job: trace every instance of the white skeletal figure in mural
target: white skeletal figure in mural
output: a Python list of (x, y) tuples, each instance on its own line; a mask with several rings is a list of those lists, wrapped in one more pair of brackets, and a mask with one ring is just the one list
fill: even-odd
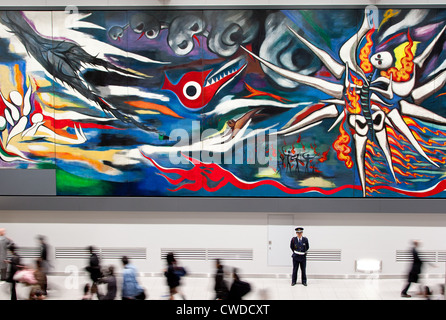
[[(31, 111), (31, 101), (30, 103), (31, 88), (28, 89), (24, 97), (16, 90), (9, 92), (9, 100), (5, 98), (0, 89), (0, 95), (2, 100), (6, 107), (4, 111), (4, 117), (0, 115), (0, 129), (3, 133), (9, 124), (11, 128), (8, 132), (5, 145), (4, 144), (5, 149), (10, 151), (22, 159), (27, 160), (28, 158), (16, 147), (10, 145), (10, 141), (25, 130), (28, 123), (28, 117)], [(16, 159), (15, 155), (10, 157), (2, 154), (2, 159), (6, 161), (11, 161)]]
[(2, 132), (6, 127), (6, 122), (10, 124), (12, 128), (9, 132), (8, 137), (6, 143), (6, 147), (7, 147), (11, 139), (24, 131), (28, 123), (28, 118), (31, 111), (31, 103), (30, 99), (31, 91), (31, 86), (26, 92), (24, 97), (16, 90), (10, 92), (9, 96), (10, 100), (9, 102), (0, 91), (0, 93), (3, 103), (8, 107), (4, 110), (6, 121), (2, 120), (1, 122), (5, 125), (1, 127)]
[[(24, 96), (16, 90), (14, 90), (9, 93), (9, 100), (5, 98), (0, 89), (0, 96), (6, 107), (4, 111), (4, 116), (0, 116), (0, 131), (3, 132), (7, 129), (8, 125), (12, 128), (7, 132), (6, 142), (4, 145), (5, 149), (14, 153), (22, 159), (27, 160), (28, 158), (16, 147), (10, 144), (11, 140), (15, 137), (21, 134), (21, 140), (26, 137), (35, 138), (39, 138), (43, 137), (61, 144), (79, 144), (83, 143), (87, 140), (81, 128), (74, 127), (76, 138), (71, 138), (60, 135), (56, 133), (51, 129), (45, 126), (44, 116), (40, 112), (31, 113), (32, 109), (31, 100), (32, 86), (29, 86)], [(8, 160), (15, 159), (15, 157), (7, 157)], [(1, 158), (5, 158), (4, 154)]]
[[(362, 25), (356, 34), (344, 43), (339, 50), (339, 56), (342, 62), (339, 62), (328, 53), (310, 42), (288, 26), (289, 31), (320, 59), (324, 65), (339, 82), (334, 82), (284, 69), (255, 54), (250, 50), (242, 46), (244, 50), (257, 59), (261, 64), (285, 78), (317, 89), (333, 98), (320, 101), (326, 104), (321, 108), (314, 108), (313, 112), (310, 106), (297, 113), (287, 124), (274, 134), (285, 135), (290, 135), (298, 133), (320, 124), (326, 118), (337, 118), (329, 131), (344, 120), (356, 131), (353, 135), (357, 168), (364, 196), (366, 196), (366, 182), (365, 159), (367, 141), (376, 140), (384, 155), (390, 172), (394, 180), (398, 182), (393, 168), (392, 157), (387, 135), (386, 126), (394, 128), (402, 134), (416, 151), (433, 166), (440, 167), (425, 152), (404, 120), (403, 115), (419, 119), (434, 124), (446, 125), (446, 119), (420, 106), (421, 102), (446, 85), (446, 63), (427, 76), (428, 80), (424, 85), (416, 87), (416, 76), (417, 70), (421, 69), (445, 31), (445, 25), (420, 54), (413, 59), (413, 69), (410, 79), (403, 81), (396, 81), (391, 73), (388, 77), (382, 76), (373, 78), (374, 71), (384, 71), (394, 64), (393, 57), (391, 53), (385, 51), (376, 53), (368, 59), (373, 67), (367, 75), (357, 62), (357, 55), (361, 43), (377, 24), (369, 23), (366, 11)], [(357, 111), (353, 111), (347, 107), (347, 94), (355, 94), (360, 100)], [(382, 100), (393, 100), (395, 95), (401, 98), (396, 106)], [(388, 108), (391, 112), (385, 112), (379, 105)], [(354, 71), (360, 79), (352, 76), (350, 71)], [(383, 84), (387, 86), (385, 90), (377, 86)], [(412, 98), (413, 103), (406, 101), (405, 98)], [(343, 107), (340, 112), (336, 106)], [(407, 38), (411, 41), (409, 31)]]
[(78, 129), (74, 124), (74, 129), (76, 138), (72, 138), (61, 135), (56, 133), (51, 129), (43, 125), (45, 123), (42, 113), (35, 113), (31, 118), (32, 126), (23, 132), (22, 137), (44, 137), (55, 142), (59, 144), (67, 144), (71, 145), (84, 143), (87, 139), (80, 125)]

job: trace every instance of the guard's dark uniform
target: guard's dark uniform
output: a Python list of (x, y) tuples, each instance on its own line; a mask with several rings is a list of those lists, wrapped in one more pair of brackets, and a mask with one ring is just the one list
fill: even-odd
[[(293, 263), (292, 281), (292, 285), (295, 285), (297, 280), (297, 273), (300, 265), (301, 273), (302, 284), (306, 286), (307, 285), (306, 268), (306, 258), (307, 252), (309, 248), (309, 242), (307, 237), (301, 237), (300, 242), (297, 236), (291, 239), (290, 247), (293, 253), (292, 255)], [(302, 232), (304, 228), (295, 228), (296, 232)], [(305, 253), (303, 254), (299, 254), (295, 252)]]

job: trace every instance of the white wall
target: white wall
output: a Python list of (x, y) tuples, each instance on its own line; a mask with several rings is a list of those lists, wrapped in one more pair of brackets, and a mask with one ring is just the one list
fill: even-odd
[[(208, 212), (76, 211), (29, 211), (0, 211), (0, 226), (7, 228), (7, 234), (20, 246), (37, 246), (36, 235), (43, 234), (47, 237), (52, 247), (85, 247), (92, 245), (99, 247), (147, 247), (147, 260), (134, 260), (141, 273), (159, 274), (165, 265), (161, 258), (161, 248), (202, 248), (253, 249), (253, 261), (226, 261), (227, 265), (238, 267), (242, 273), (260, 276), (287, 276), (290, 272), (291, 259), (288, 247), (295, 225), (304, 226), (312, 249), (342, 249), (342, 258), (340, 262), (308, 262), (308, 273), (310, 277), (354, 277), (363, 275), (355, 272), (355, 260), (363, 258), (374, 258), (382, 261), (381, 277), (401, 277), (407, 272), (408, 263), (395, 262), (397, 250), (408, 250), (410, 239), (422, 239), (423, 245), (422, 250), (446, 251), (446, 218), (443, 214), (433, 213), (338, 213), (289, 213), (293, 218), (294, 225), (289, 225), (289, 233), (285, 237), (286, 256), (284, 260), (290, 265), (268, 266), (268, 217), (275, 212)], [(213, 273), (213, 261), (198, 261), (186, 260), (182, 262), (192, 274), (206, 274)], [(55, 271), (63, 273), (67, 266), (74, 265), (82, 269), (87, 263), (87, 259), (65, 260), (55, 260)], [(423, 272), (433, 277), (442, 277), (445, 271), (443, 262), (436, 268), (427, 265)], [(119, 260), (111, 260), (104, 263), (121, 267)]]

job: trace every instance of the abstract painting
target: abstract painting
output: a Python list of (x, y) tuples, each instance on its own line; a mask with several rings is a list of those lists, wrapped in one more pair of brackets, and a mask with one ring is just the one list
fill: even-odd
[(0, 11), (0, 89), (1, 169), (55, 169), (57, 196), (311, 197), (442, 198), (446, 196), (446, 9), (390, 8), (338, 8), (329, 9), (215, 9), (193, 10), (171, 9), (63, 11)]

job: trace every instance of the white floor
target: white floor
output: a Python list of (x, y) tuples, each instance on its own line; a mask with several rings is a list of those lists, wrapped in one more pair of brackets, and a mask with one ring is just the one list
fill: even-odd
[[(426, 298), (417, 294), (420, 287), (426, 285), (430, 287), (433, 292), (432, 299), (439, 299), (444, 300), (444, 296), (439, 295), (440, 285), (444, 283), (444, 279), (424, 279), (418, 284), (412, 284), (409, 293), (413, 298), (404, 298), (400, 297), (401, 290), (404, 285), (404, 279), (376, 279), (372, 277), (368, 279), (308, 279), (308, 287), (298, 284), (291, 287), (289, 279), (257, 278), (242, 278), (252, 285), (252, 291), (243, 298), (247, 300), (410, 300), (425, 300)], [(83, 295), (83, 286), (90, 281), (85, 275), (77, 278), (68, 278), (64, 276), (48, 276), (49, 289), (48, 300), (80, 300)], [(214, 296), (213, 287), (214, 282), (212, 278), (186, 276), (182, 278), (182, 290), (187, 300), (212, 300)], [(148, 300), (168, 300), (165, 277), (139, 277), (140, 282), (148, 294)], [(0, 300), (10, 300), (10, 284), (3, 281), (0, 285)], [(30, 289), (22, 284), (17, 284), (17, 291), (19, 300), (26, 300)], [(104, 291), (105, 287), (101, 284), (100, 289)], [(118, 286), (122, 279), (118, 278)], [(120, 299), (119, 292), (117, 299)]]

